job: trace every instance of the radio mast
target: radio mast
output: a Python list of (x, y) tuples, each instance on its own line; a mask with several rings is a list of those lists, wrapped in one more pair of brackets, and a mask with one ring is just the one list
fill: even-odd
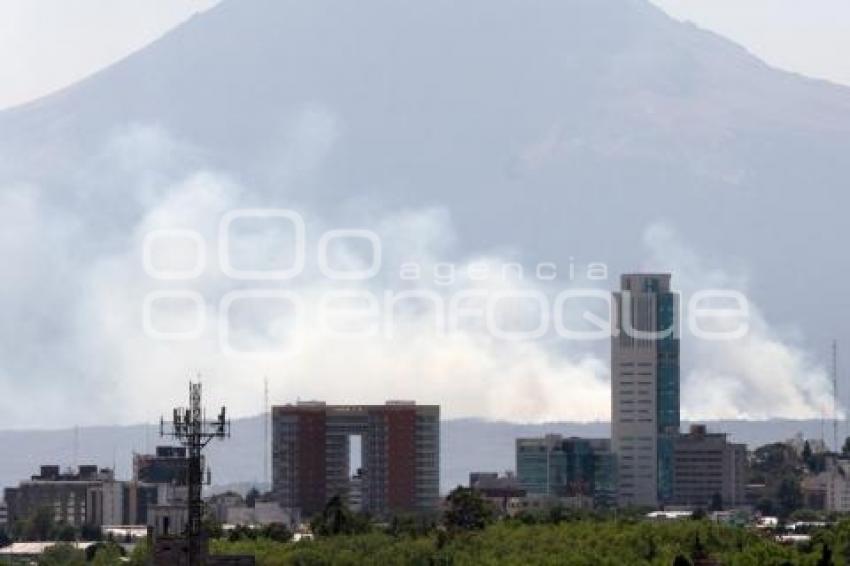
[(264, 429), (263, 456), (263, 475), (264, 489), (270, 489), (269, 482), (269, 475), (268, 456), (270, 448), (269, 441), (269, 423), (271, 416), (269, 413), (268, 379), (266, 375), (264, 378), (264, 404), (262, 413)]
[(202, 526), (203, 510), (202, 489), (203, 481), (201, 452), (212, 439), (217, 438), (222, 439), (230, 436), (230, 421), (226, 419), (226, 410), (223, 406), (215, 421), (206, 420), (204, 411), (201, 406), (201, 383), (189, 383), (189, 408), (174, 408), (173, 413), (173, 420), (169, 422), (161, 419), (160, 426), (160, 436), (176, 438), (187, 450), (189, 459), (187, 484), (188, 492), (188, 521), (186, 530), (189, 566), (200, 566), (202, 562)]
[(838, 442), (838, 417), (837, 413), (838, 407), (838, 349), (837, 340), (833, 340), (832, 347), (832, 366), (833, 396), (833, 405), (832, 409), (833, 417), (833, 442), (836, 453), (840, 452), (841, 448)]

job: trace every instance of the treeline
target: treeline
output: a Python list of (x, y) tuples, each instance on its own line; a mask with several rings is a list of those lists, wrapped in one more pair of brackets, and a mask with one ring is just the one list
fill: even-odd
[(215, 553), (253, 554), (261, 566), (288, 565), (308, 566), (329, 565), (475, 565), (651, 565), (680, 566), (706, 564), (765, 566), (847, 564), (843, 557), (836, 557), (831, 547), (820, 542), (798, 547), (784, 546), (748, 530), (714, 524), (704, 520), (655, 523), (611, 520), (597, 521), (584, 520), (529, 524), (516, 521), (507, 521), (491, 524), (481, 530), (440, 534), (444, 531), (421, 536), (393, 535), (381, 529), (364, 534), (323, 537), (311, 542), (281, 543), (266, 539), (232, 542), (222, 539), (213, 543)]
[(560, 508), (497, 521), (491, 507), (472, 490), (459, 487), (448, 496), (442, 517), (397, 517), (385, 523), (376, 523), (361, 515), (350, 513), (339, 500), (331, 500), (325, 510), (311, 522), (317, 540), (297, 543), (274, 541), (267, 537), (221, 538), (213, 541), (212, 552), (224, 554), (252, 554), (261, 566), (288, 565), (358, 565), (362, 564), (399, 565), (537, 565), (613, 565), (636, 564), (676, 566), (721, 564), (726, 565), (803, 565), (820, 566), (850, 564), (850, 521), (816, 533), (810, 543), (794, 546), (779, 544), (767, 535), (749, 529), (720, 525), (703, 518), (682, 521), (652, 522), (645, 520), (637, 510), (609, 512), (576, 511)]

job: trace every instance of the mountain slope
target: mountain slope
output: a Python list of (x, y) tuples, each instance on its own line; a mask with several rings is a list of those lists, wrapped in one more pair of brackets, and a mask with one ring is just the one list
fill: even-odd
[(708, 267), (743, 264), (756, 301), (780, 325), (799, 324), (810, 345), (850, 337), (844, 282), (850, 277), (843, 247), (850, 170), (850, 89), (773, 70), (725, 39), (672, 20), (643, 0), (474, 0), (469, 2), (372, 0), (344, 3), (330, 1), (227, 0), (125, 60), (53, 96), (0, 113), (0, 187), (34, 187), (53, 239), (31, 234), (33, 250), (20, 243), (22, 212), (4, 201), (8, 249), (0, 248), (10, 272), (2, 285), (4, 316), (0, 323), (0, 379), (11, 388), (39, 387), (43, 395), (64, 376), (79, 384), (69, 405), (78, 406), (92, 396), (105, 406), (130, 369), (147, 359), (144, 353), (111, 365), (98, 350), (102, 337), (91, 339), (94, 355), (76, 353), (76, 321), (90, 316), (78, 282), (56, 273), (58, 264), (71, 272), (123, 247), (152, 204), (171, 197), (174, 185), (199, 170), (218, 171), (240, 186), (242, 206), (290, 206), (318, 212), (327, 226), (361, 225), (351, 207), (393, 211), (442, 206), (450, 215), (458, 243), (441, 258), (449, 261), (495, 250), (519, 256), (523, 262), (605, 261), (613, 273), (645, 265), (645, 255), (637, 242), (652, 222), (665, 221), (707, 258)]
[[(74, 437), (78, 439), (77, 462), (81, 464), (92, 463), (106, 468), (115, 464), (118, 477), (127, 478), (131, 475), (132, 452), (153, 451), (160, 440), (155, 426), (124, 426), (84, 427), (77, 430), (36, 430), (0, 431), (0, 444), (4, 457), (0, 463), (0, 488), (11, 486), (35, 473), (42, 464), (58, 464), (64, 467), (74, 464)], [(541, 436), (548, 433), (603, 438), (610, 434), (609, 423), (579, 423), (561, 422), (534, 425), (466, 419), (443, 421), (441, 432), (441, 491), (445, 493), (456, 485), (467, 483), (469, 473), (475, 471), (502, 471), (515, 469), (515, 438)], [(220, 485), (263, 482), (263, 438), (262, 417), (234, 420), (232, 439), (211, 443), (206, 453), (211, 468), (213, 485)], [(768, 421), (714, 421), (708, 423), (710, 430), (728, 432), (732, 441), (748, 443), (750, 449), (771, 442), (785, 441), (801, 431), (807, 438), (819, 438), (822, 431), (821, 421), (772, 420)]]

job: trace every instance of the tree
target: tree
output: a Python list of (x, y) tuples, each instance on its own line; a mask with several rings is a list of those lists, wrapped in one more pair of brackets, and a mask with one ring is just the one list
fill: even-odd
[(806, 466), (811, 469), (811, 466), (813, 454), (810, 444), (808, 440), (806, 440), (801, 454), (803, 461)]
[(821, 555), (817, 561), (816, 566), (834, 566), (834, 563), (832, 559), (832, 553), (831, 549), (827, 543), (823, 543), (821, 550)]
[(694, 540), (691, 551), (691, 557), (694, 562), (703, 561), (709, 558), (707, 553), (705, 547), (700, 538), (699, 533), (695, 533)]
[(38, 566), (85, 566), (86, 562), (84, 552), (75, 548), (73, 545), (66, 543), (61, 543), (49, 547), (42, 553), (37, 562)]
[(311, 527), (314, 533), (321, 536), (330, 536), (348, 534), (363, 534), (371, 529), (369, 518), (363, 515), (354, 514), (349, 510), (340, 496), (336, 495), (329, 500), (321, 514), (314, 518), (311, 522)]
[(265, 526), (263, 530), (263, 536), (277, 542), (288, 542), (293, 538), (293, 534), (287, 526), (282, 523), (272, 523)]
[(433, 517), (420, 515), (401, 514), (399, 515), (393, 515), (386, 529), (386, 533), (395, 537), (406, 536), (414, 537), (426, 536), (432, 532), (436, 526), (436, 524)]
[(793, 476), (784, 476), (778, 486), (776, 494), (779, 510), (779, 515), (784, 518), (801, 506), (802, 500), (802, 495), (798, 479)]
[(138, 540), (129, 558), (128, 564), (135, 566), (148, 566), (150, 563), (151, 548), (149, 539), (143, 538), (144, 539)]
[(221, 523), (214, 517), (210, 515), (204, 517), (202, 524), (202, 530), (209, 538), (214, 539), (221, 538), (223, 535), (223, 531)]
[(771, 475), (779, 475), (790, 472), (796, 469), (800, 463), (800, 459), (793, 448), (783, 443), (773, 443), (758, 447), (754, 452), (751, 463), (751, 470), (756, 473)]
[(755, 506), (756, 510), (764, 516), (772, 516), (775, 512), (775, 508), (773, 500), (766, 498), (762, 498), (757, 501)]
[(230, 542), (234, 542), (242, 540), (256, 540), (257, 536), (256, 530), (246, 525), (238, 525), (231, 529), (228, 535), (228, 539)]
[(106, 543), (99, 543), (95, 551), (94, 556), (91, 562), (92, 566), (114, 566), (121, 564), (121, 560), (123, 555), (122, 549), (115, 542), (110, 542)]
[(80, 539), (84, 541), (99, 541), (103, 540), (103, 533), (100, 527), (95, 525), (86, 524), (81, 527), (80, 534)]
[(52, 511), (44, 506), (37, 509), (19, 526), (20, 530), (20, 537), (27, 541), (46, 541), (51, 539), (55, 528)]
[(444, 515), (444, 522), (449, 530), (481, 530), (494, 520), (492, 506), (481, 497), (479, 493), (473, 489), (459, 486), (446, 497), (447, 509)]
[(712, 496), (711, 501), (709, 508), (710, 511), (721, 511), (723, 508), (723, 504), (722, 497), (720, 493), (715, 492)]
[(254, 508), (257, 500), (260, 496), (260, 492), (255, 488), (257, 487), (252, 487), (247, 493), (245, 499), (246, 506), (250, 508)]
[(61, 523), (56, 525), (50, 538), (54, 540), (68, 542), (72, 542), (76, 540), (77, 533), (75, 528), (71, 525), (67, 523)]
[(850, 436), (849, 436), (845, 438), (845, 440), (841, 449), (841, 453), (845, 456), (850, 455)]

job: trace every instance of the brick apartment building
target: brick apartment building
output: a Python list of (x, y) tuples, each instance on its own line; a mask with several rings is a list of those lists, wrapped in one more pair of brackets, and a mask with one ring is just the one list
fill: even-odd
[[(297, 510), (305, 518), (322, 510), (328, 500), (337, 495), (350, 503), (353, 480), (357, 483), (357, 498), (361, 510), (379, 516), (394, 512), (427, 512), (436, 510), (439, 502), (439, 406), (416, 405), (412, 402), (390, 402), (383, 405), (329, 405), (319, 402), (300, 402), (294, 405), (277, 406), (272, 409), (273, 431), (272, 449), (273, 469), (273, 493), (284, 509)], [(352, 469), (351, 447), (353, 437), (358, 437), (361, 450), (359, 470)]]

